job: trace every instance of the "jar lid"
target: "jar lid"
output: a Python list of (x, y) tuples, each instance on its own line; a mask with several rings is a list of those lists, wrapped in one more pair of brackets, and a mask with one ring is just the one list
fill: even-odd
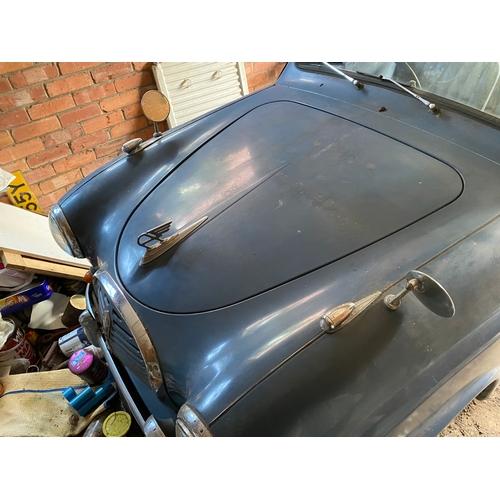
[(131, 426), (131, 418), (130, 414), (124, 411), (118, 411), (110, 414), (106, 419), (103, 424), (103, 432), (106, 437), (122, 437), (126, 435), (129, 430)]
[(75, 309), (82, 310), (82, 311), (86, 309), (86, 300), (84, 295), (78, 294), (74, 294), (76, 295), (71, 296), (70, 301), (71, 306), (75, 308)]
[(69, 359), (68, 367), (71, 372), (77, 375), (85, 372), (92, 364), (94, 360), (94, 356), (92, 352), (84, 349), (80, 349), (73, 354)]

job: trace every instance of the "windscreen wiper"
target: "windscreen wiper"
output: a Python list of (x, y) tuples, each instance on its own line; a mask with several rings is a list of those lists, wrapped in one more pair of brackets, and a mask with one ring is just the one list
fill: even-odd
[(380, 79), (384, 80), (389, 81), (400, 88), (414, 97), (427, 106), (432, 112), (436, 114), (440, 111), (436, 104), (432, 103), (421, 97), (416, 94), (396, 81), (390, 78), (380, 75), (379, 78)]
[(340, 70), (336, 68), (327, 62), (323, 62), (323, 64), (352, 83), (352, 84), (356, 86), (357, 89), (362, 89), (364, 88), (364, 84), (357, 80), (350, 77), (346, 74)]

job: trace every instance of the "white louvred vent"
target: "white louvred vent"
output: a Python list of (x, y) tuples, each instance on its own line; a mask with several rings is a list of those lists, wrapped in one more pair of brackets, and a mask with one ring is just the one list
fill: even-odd
[(153, 70), (158, 88), (169, 100), (171, 108), (170, 116), (167, 121), (170, 128), (184, 123), (216, 108), (248, 94), (248, 89), (243, 62), (229, 62), (221, 63), (213, 62), (191, 63), (183, 62), (164, 62), (153, 65)]

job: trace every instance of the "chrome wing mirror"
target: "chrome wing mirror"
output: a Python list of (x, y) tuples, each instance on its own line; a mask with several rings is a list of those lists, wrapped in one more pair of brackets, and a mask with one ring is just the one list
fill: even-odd
[(166, 120), (170, 113), (170, 105), (166, 96), (157, 90), (150, 90), (144, 94), (141, 100), (141, 106), (146, 117), (153, 122), (155, 131), (153, 137), (159, 137), (162, 135), (158, 128), (158, 124)]
[[(401, 301), (403, 297), (412, 292), (421, 303), (432, 312), (447, 319), (455, 315), (455, 306), (452, 299), (446, 290), (434, 279), (426, 274), (412, 269), (406, 276), (407, 283), (404, 289), (400, 291), (397, 295), (389, 294), (384, 299), (385, 305), (391, 310), (397, 310), (401, 305)], [(320, 322), (320, 326), (323, 331), (327, 333), (331, 333), (338, 330), (350, 322), (373, 303), (382, 293), (377, 291), (357, 302), (351, 302), (340, 305), (329, 311), (322, 316)]]
[[(166, 96), (157, 90), (150, 90), (144, 94), (141, 100), (141, 106), (145, 116), (154, 123), (154, 131), (153, 138), (160, 138), (162, 135), (158, 128), (158, 124), (166, 120), (170, 113), (170, 104)], [(141, 149), (143, 143), (141, 138), (136, 138), (128, 141), (122, 145), (122, 150), (125, 154), (130, 155), (135, 153)]]
[(407, 283), (404, 289), (395, 295), (391, 294), (387, 295), (384, 299), (385, 306), (394, 311), (400, 307), (402, 298), (411, 292), (424, 306), (432, 312), (447, 319), (455, 315), (455, 306), (451, 297), (445, 289), (433, 278), (426, 274), (412, 269), (406, 276)]

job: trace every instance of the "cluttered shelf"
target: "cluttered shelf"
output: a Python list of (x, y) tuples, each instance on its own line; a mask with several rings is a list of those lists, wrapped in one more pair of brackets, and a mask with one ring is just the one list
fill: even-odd
[(112, 377), (101, 350), (93, 345), (93, 333), (88, 330), (96, 323), (89, 320), (85, 295), (85, 276), (91, 264), (85, 259), (75, 259), (65, 254), (52, 239), (46, 217), (16, 207), (0, 204), (1, 257), (0, 270), (0, 436), (128, 436), (135, 435), (134, 423), (122, 406)]
[(132, 424), (130, 416), (121, 406), (112, 377), (104, 360), (101, 350), (93, 345), (86, 323), (88, 313), (84, 294), (86, 283), (82, 280), (35, 275), (21, 271), (6, 269), (0, 265), (0, 307), (0, 436), (87, 436), (124, 435), (128, 433)]

